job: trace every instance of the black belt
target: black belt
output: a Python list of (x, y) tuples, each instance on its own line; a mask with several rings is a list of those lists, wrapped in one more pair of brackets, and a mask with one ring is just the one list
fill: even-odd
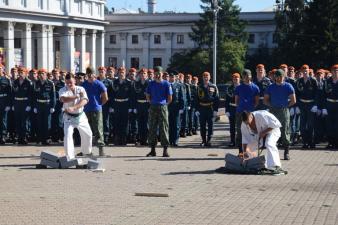
[(74, 114), (72, 114), (65, 112), (66, 114), (72, 117), (76, 117), (75, 118), (80, 116), (82, 113)]

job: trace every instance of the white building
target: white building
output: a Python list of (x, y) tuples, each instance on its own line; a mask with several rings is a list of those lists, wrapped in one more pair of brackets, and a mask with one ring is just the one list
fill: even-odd
[(104, 6), (107, 0), (0, 0), (0, 63), (5, 64), (7, 71), (14, 66), (23, 66), (27, 68), (45, 68), (51, 71), (54, 67), (74, 72), (84, 70), (89, 64), (95, 68), (104, 64)]
[[(105, 42), (106, 50), (105, 65), (133, 67), (138, 68), (144, 67), (149, 68), (160, 65), (166, 68), (170, 61), (171, 56), (177, 52), (182, 52), (194, 48), (195, 44), (189, 37), (189, 33), (191, 33), (194, 22), (200, 19), (199, 13), (154, 13), (155, 1), (149, 0), (149, 9), (148, 13), (140, 12), (131, 12), (124, 9), (118, 12), (112, 12), (105, 17), (108, 23), (105, 28), (106, 35)], [(272, 48), (276, 45), (273, 41), (273, 34), (275, 30), (274, 11), (264, 11), (262, 12), (245, 12), (240, 14), (240, 18), (248, 22), (246, 29), (249, 34), (249, 54), (253, 53), (261, 46)]]

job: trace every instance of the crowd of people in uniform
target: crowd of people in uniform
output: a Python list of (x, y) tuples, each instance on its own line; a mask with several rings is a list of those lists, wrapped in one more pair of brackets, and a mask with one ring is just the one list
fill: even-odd
[(226, 96), (226, 114), (228, 115), (230, 123), (230, 136), (231, 142), (229, 146), (239, 148), (239, 155), (243, 154), (242, 147), (241, 122), (241, 114), (244, 112), (251, 112), (259, 110), (266, 110), (273, 114), (281, 123), (281, 136), (278, 141), (279, 147), (284, 147), (284, 160), (290, 160), (289, 151), (290, 146), (302, 142), (302, 149), (314, 149), (318, 143), (329, 142), (326, 148), (336, 150), (338, 149), (338, 139), (334, 132), (338, 127), (338, 64), (333, 65), (330, 70), (320, 69), (315, 71), (307, 65), (303, 65), (297, 71), (293, 66), (281, 65), (276, 69), (266, 72), (264, 64), (258, 64), (256, 67), (256, 76), (252, 75), (250, 70), (244, 70), (242, 76), (238, 73), (232, 74), (232, 84), (228, 87)]
[[(238, 146), (240, 155), (242, 153), (241, 132), (241, 113), (259, 110), (267, 110), (277, 117), (282, 125), (279, 145), (285, 148), (284, 158), (289, 159), (289, 146), (302, 140), (304, 148), (315, 148), (316, 144), (327, 141), (329, 149), (338, 149), (338, 140), (334, 132), (338, 127), (338, 65), (332, 66), (331, 70), (318, 69), (315, 73), (308, 65), (303, 65), (297, 72), (294, 67), (283, 64), (277, 69), (272, 70), (267, 73), (263, 64), (259, 64), (256, 68), (256, 75), (252, 75), (250, 70), (245, 70), (240, 74), (235, 72), (232, 76), (232, 81), (226, 90), (225, 108), (230, 124), (230, 147)], [(31, 70), (21, 67), (12, 68), (10, 74), (6, 74), (4, 66), (0, 65), (0, 144), (11, 143), (25, 145), (29, 142), (47, 145), (53, 142), (60, 142), (64, 140), (63, 116), (62, 103), (59, 98), (59, 92), (65, 85), (65, 77), (68, 72), (55, 69), (49, 73), (46, 69)], [(100, 147), (111, 144), (118, 145), (132, 144), (148, 146), (149, 114), (150, 103), (147, 94), (148, 85), (154, 78), (155, 74), (153, 69), (132, 69), (108, 67), (99, 67), (97, 73), (91, 69), (87, 69), (86, 73), (75, 73), (76, 85), (82, 86), (91, 93), (95, 92), (92, 87), (85, 84), (87, 80), (98, 82), (99, 94), (106, 93), (105, 100), (89, 96), (89, 102), (96, 101), (103, 107), (93, 109), (102, 112), (102, 119), (96, 119), (100, 115), (92, 114), (87, 116), (95, 137), (95, 144)], [(202, 141), (201, 146), (211, 147), (213, 131), (213, 124), (219, 108), (220, 102), (218, 87), (210, 82), (210, 73), (206, 72), (199, 77), (172, 71), (165, 72), (160, 69), (162, 79), (169, 83), (173, 98), (168, 102), (169, 140), (169, 146), (179, 146), (179, 138), (196, 135), (199, 129)], [(75, 143), (79, 143), (80, 135), (76, 131), (74, 135)]]

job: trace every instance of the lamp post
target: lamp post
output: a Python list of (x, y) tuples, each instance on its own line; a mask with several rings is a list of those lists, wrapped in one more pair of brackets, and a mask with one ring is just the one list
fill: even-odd
[(214, 16), (214, 22), (213, 39), (213, 82), (216, 86), (217, 70), (217, 18), (219, 9), (220, 9), (218, 5), (218, 0), (212, 0), (212, 5)]

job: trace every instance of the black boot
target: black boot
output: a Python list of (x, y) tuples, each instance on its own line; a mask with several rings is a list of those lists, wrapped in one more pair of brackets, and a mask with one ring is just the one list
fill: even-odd
[(99, 156), (101, 157), (105, 156), (104, 149), (104, 147), (102, 146), (97, 147), (99, 148)]
[(156, 155), (155, 147), (151, 147), (151, 151), (145, 156), (147, 157), (155, 157)]
[(286, 146), (284, 152), (284, 160), (290, 160), (289, 151), (289, 146)]
[(202, 136), (202, 144), (201, 142), (200, 146), (204, 147), (206, 143), (206, 137), (204, 136)]
[(205, 144), (206, 147), (211, 147), (211, 137), (208, 137), (208, 138)]
[(166, 146), (164, 146), (163, 151), (163, 157), (170, 157), (168, 153), (168, 147)]

